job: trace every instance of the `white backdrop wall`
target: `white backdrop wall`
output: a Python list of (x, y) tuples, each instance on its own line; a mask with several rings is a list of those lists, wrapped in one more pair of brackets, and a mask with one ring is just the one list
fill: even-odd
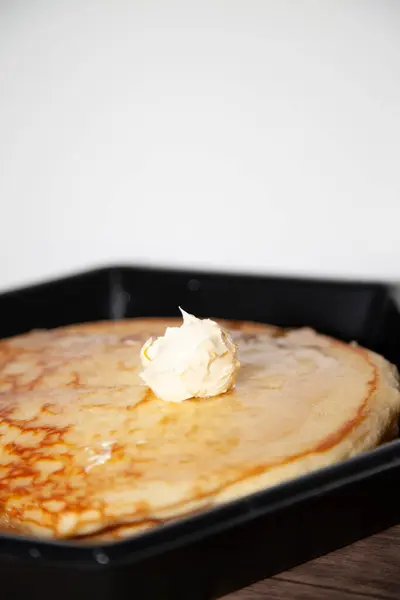
[(394, 1), (318, 0), (0, 0), (0, 200), (1, 204), (0, 285), (2, 289), (103, 263), (136, 262), (249, 271), (400, 280), (400, 3)]

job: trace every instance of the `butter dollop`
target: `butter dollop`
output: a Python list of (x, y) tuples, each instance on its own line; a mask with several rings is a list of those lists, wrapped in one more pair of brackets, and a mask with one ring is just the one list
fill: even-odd
[(141, 358), (143, 370), (139, 375), (145, 383), (155, 394), (159, 398), (165, 401), (178, 403), (191, 398), (202, 398), (211, 397), (228, 391), (233, 387), (240, 364), (237, 358), (237, 347), (231, 339), (227, 331), (210, 319), (199, 319), (181, 309), (183, 324), (179, 327), (168, 327), (163, 336), (154, 340), (150, 338), (141, 349)]

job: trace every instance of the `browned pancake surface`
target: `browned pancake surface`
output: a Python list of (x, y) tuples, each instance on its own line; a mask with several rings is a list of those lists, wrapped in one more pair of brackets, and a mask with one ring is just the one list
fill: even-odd
[(394, 372), (383, 359), (362, 349), (351, 347), (304, 329), (286, 334), (273, 327), (240, 323), (226, 323), (238, 344), (241, 366), (235, 390), (217, 397), (172, 404), (157, 399), (140, 381), (140, 347), (150, 337), (162, 334), (171, 321), (138, 319), (124, 322), (92, 324), (28, 334), (0, 343), (0, 512), (4, 525), (43, 536), (80, 536), (105, 531), (132, 532), (164, 519), (168, 519), (241, 495), (351, 455), (377, 444), (394, 421), (400, 405)]

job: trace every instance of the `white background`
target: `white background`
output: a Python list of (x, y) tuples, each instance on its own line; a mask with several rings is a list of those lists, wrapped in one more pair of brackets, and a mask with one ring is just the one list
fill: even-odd
[(198, 266), (226, 269), (400, 280), (400, 2), (377, 0), (200, 0), (0, 0), (0, 288), (6, 288), (102, 263), (133, 262)]

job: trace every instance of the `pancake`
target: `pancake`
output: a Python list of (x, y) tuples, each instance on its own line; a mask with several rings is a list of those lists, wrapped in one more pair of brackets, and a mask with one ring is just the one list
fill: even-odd
[(48, 538), (117, 539), (148, 530), (161, 522), (196, 512), (262, 489), (354, 455), (375, 446), (395, 435), (400, 407), (397, 372), (384, 358), (358, 346), (348, 345), (306, 329), (284, 331), (274, 327), (248, 323), (219, 321), (230, 331), (239, 348), (240, 371), (233, 391), (213, 398), (188, 400), (180, 404), (159, 401), (139, 378), (141, 345), (151, 336), (163, 335), (166, 327), (181, 324), (177, 320), (135, 319), (126, 321), (85, 324), (52, 330), (33, 332), (0, 342), (0, 525), (18, 533)]

